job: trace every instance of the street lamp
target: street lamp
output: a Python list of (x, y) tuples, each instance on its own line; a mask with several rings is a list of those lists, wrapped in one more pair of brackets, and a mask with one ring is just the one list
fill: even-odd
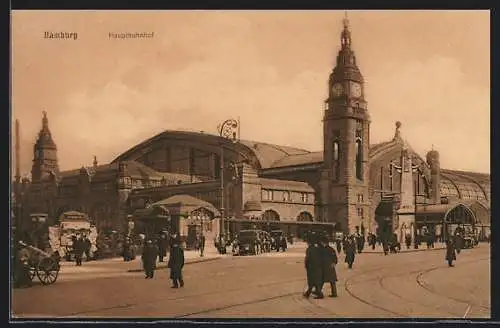
[[(220, 247), (222, 247), (222, 234), (225, 228), (224, 223), (225, 212), (224, 203), (224, 199), (225, 195), (224, 190), (224, 143), (225, 142), (221, 141), (220, 158), (220, 182), (221, 202), (221, 206), (220, 210), (221, 214), (219, 240)], [(234, 143), (238, 141), (239, 124), (237, 120), (232, 119), (228, 119), (221, 124), (219, 128), (219, 135), (223, 138), (230, 140)]]

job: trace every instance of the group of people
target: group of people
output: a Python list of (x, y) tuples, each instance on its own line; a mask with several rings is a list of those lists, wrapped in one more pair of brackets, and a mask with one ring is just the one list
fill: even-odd
[[(166, 255), (167, 236), (161, 237), (161, 235), (155, 243), (151, 238), (146, 238), (145, 243), (141, 257), (144, 271), (145, 273), (145, 279), (153, 279), (157, 260), (163, 261), (163, 259)], [(172, 281), (172, 288), (184, 287), (184, 282), (182, 272), (184, 265), (184, 252), (179, 235), (174, 234), (168, 238), (170, 242), (170, 246), (168, 262), (167, 266), (170, 270), (170, 278)], [(160, 249), (160, 245), (165, 245), (165, 249)]]
[[(313, 234), (313, 235), (309, 237), (305, 260), (305, 265), (307, 276), (307, 289), (303, 295), (308, 298), (312, 293), (317, 300), (325, 297), (322, 291), (325, 283), (329, 283), (331, 290), (330, 297), (337, 297), (337, 292), (336, 283), (338, 279), (335, 266), (338, 262), (338, 258), (335, 250), (329, 244), (328, 236), (317, 236)], [(346, 262), (348, 262), (349, 268), (352, 268), (352, 263), (354, 262), (355, 246), (353, 238), (348, 238), (348, 246), (346, 256)]]
[(77, 266), (82, 266), (83, 256), (85, 254), (87, 261), (91, 260), (91, 257), (92, 258), (90, 253), (92, 245), (90, 240), (88, 236), (86, 235), (78, 234), (80, 235), (72, 236), (72, 250), (74, 257), (76, 265)]
[(336, 248), (338, 253), (342, 252), (343, 249), (345, 254), (349, 253), (353, 248), (356, 253), (362, 253), (364, 249), (365, 242), (365, 238), (364, 234), (357, 232), (351, 235), (345, 234), (338, 235), (335, 241)]

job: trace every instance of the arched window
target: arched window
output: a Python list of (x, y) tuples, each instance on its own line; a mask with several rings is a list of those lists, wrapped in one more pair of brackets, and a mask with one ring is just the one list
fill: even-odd
[(340, 176), (340, 145), (338, 140), (335, 140), (333, 143), (333, 168), (334, 180), (337, 182)]
[(356, 149), (355, 151), (356, 155), (356, 176), (358, 180), (363, 180), (363, 165), (362, 167), (363, 160), (362, 141), (362, 140), (358, 138), (355, 143)]
[(337, 140), (335, 140), (333, 144), (333, 159), (334, 161), (338, 161), (339, 159), (339, 145)]

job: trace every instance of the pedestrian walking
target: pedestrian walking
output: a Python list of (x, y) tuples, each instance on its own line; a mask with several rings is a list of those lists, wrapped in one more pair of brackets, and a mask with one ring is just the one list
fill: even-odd
[(90, 261), (91, 260), (91, 256), (90, 252), (91, 250), (92, 244), (88, 236), (86, 234), (83, 240), (83, 244), (84, 250), (86, 257), (86, 261)]
[(164, 262), (164, 257), (166, 256), (167, 248), (167, 241), (165, 233), (162, 232), (159, 237), (157, 243), (158, 248), (158, 252), (159, 262)]
[(463, 247), (464, 241), (460, 232), (461, 231), (457, 231), (454, 237), (454, 241), (453, 242), (455, 246), (456, 250), (456, 254), (460, 254), (461, 251)]
[(408, 251), (409, 248), (410, 250), (411, 243), (412, 239), (411, 241), (411, 236), (410, 234), (406, 234), (405, 237), (405, 243)]
[(340, 254), (342, 250), (342, 243), (340, 239), (338, 239), (335, 241), (336, 245), (337, 253), (339, 253)]
[(156, 266), (156, 259), (158, 255), (158, 247), (153, 243), (151, 239), (148, 239), (142, 253), (141, 257), (145, 274), (145, 279), (151, 279), (154, 277), (154, 273)]
[(364, 249), (365, 237), (363, 234), (357, 233), (356, 236), (357, 251), (358, 253), (362, 253), (363, 249)]
[(167, 267), (170, 269), (170, 278), (173, 284), (172, 287), (173, 288), (183, 287), (184, 283), (182, 274), (182, 270), (184, 265), (184, 250), (182, 249), (180, 241), (178, 237), (177, 237), (172, 241), (172, 245), (170, 251), (168, 263)]
[(350, 236), (352, 237), (347, 238), (345, 248), (344, 250), (345, 254), (345, 263), (347, 263), (349, 269), (352, 269), (353, 264), (355, 259), (356, 249), (356, 244), (354, 236)]
[(323, 275), (323, 283), (329, 283), (331, 288), (331, 292), (330, 297), (337, 297), (337, 287), (336, 289), (337, 275), (335, 266), (338, 262), (337, 254), (334, 249), (330, 246), (327, 238), (322, 239), (322, 249), (323, 255), (322, 253)]
[(200, 237), (200, 257), (203, 257), (204, 255), (204, 251), (206, 239), (203, 233), (202, 233)]
[(446, 242), (447, 243), (446, 254), (446, 260), (448, 263), (449, 267), (453, 267), (453, 261), (456, 260), (456, 248), (451, 239)]
[(74, 239), (73, 246), (73, 250), (75, 258), (76, 266), (82, 266), (82, 261), (84, 250), (84, 244), (82, 239), (81, 236), (78, 236), (78, 237)]
[(324, 297), (322, 290), (323, 281), (322, 252), (320, 248), (316, 239), (316, 236), (313, 234), (309, 236), (308, 247), (306, 250), (305, 262), (305, 266), (307, 278), (307, 283), (308, 287), (303, 296), (308, 298), (314, 292), (315, 298), (319, 299)]

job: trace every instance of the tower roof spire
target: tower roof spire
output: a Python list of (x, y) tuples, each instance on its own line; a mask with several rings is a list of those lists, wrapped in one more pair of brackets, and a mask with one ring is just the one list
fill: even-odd
[(349, 30), (349, 22), (347, 14), (347, 11), (345, 11), (345, 13), (343, 21), (343, 30), (341, 34), (341, 43), (342, 49), (349, 49), (351, 45), (351, 34)]
[(45, 111), (41, 112), (43, 113), (42, 124), (42, 129), (44, 130), (46, 130), (50, 129), (48, 127), (48, 123), (47, 112)]

